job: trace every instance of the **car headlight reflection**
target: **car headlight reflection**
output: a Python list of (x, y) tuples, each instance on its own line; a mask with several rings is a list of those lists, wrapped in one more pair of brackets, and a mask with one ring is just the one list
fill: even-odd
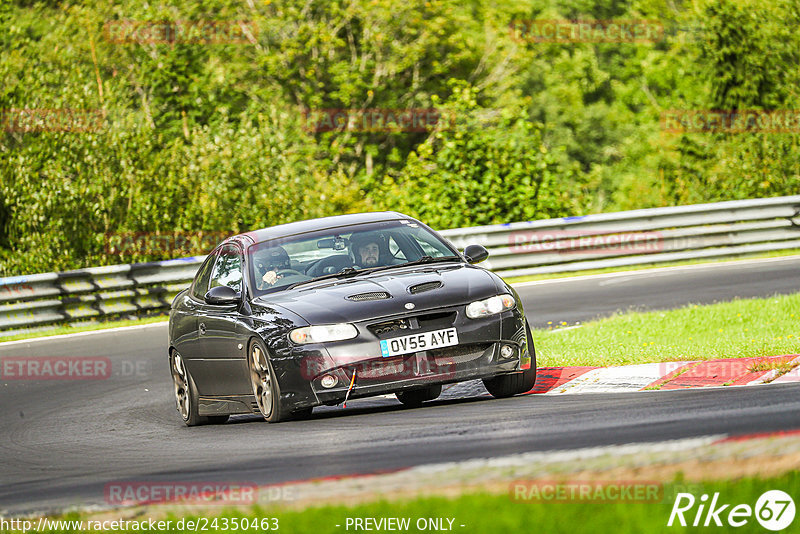
[(503, 294), (470, 303), (466, 308), (466, 313), (467, 317), (474, 319), (480, 318), (500, 313), (504, 311), (512, 309), (516, 304), (513, 296), (509, 294)]
[(291, 341), (298, 344), (321, 343), (327, 342), (340, 341), (354, 338), (358, 335), (358, 331), (354, 325), (347, 323), (339, 323), (341, 324), (321, 325), (317, 325), (299, 328), (292, 330), (289, 335)]

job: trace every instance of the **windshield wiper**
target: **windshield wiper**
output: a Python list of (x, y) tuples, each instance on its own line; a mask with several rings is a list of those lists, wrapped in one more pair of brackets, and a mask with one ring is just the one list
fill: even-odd
[(356, 274), (372, 273), (381, 271), (410, 266), (420, 265), (438, 262), (449, 261), (447, 262), (456, 261), (461, 261), (461, 257), (455, 256), (433, 257), (426, 255), (416, 260), (400, 264), (397, 264), (382, 266), (368, 268), (356, 269)]
[(428, 255), (425, 255), (417, 260), (394, 266), (397, 267), (403, 267), (408, 266), (425, 264), (437, 262), (448, 261), (452, 261), (461, 260), (461, 258), (457, 256), (452, 256), (432, 257)]
[(360, 274), (370, 273), (402, 267), (418, 265), (446, 261), (459, 261), (462, 259), (457, 256), (432, 257), (427, 254), (416, 260), (401, 264), (364, 268), (359, 269), (352, 267), (347, 267), (336, 273), (333, 273), (294, 283), (284, 288), (287, 290), (303, 285), (323, 280), (337, 278), (346, 278)]

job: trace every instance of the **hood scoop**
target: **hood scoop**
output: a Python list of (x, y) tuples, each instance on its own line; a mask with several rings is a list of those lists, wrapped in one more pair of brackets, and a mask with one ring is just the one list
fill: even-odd
[(358, 302), (365, 301), (382, 300), (391, 298), (391, 296), (388, 292), (384, 291), (376, 291), (372, 292), (368, 292), (351, 295), (346, 297), (347, 300)]
[(418, 284), (408, 287), (408, 292), (412, 294), (416, 294), (440, 288), (443, 284), (439, 281), (432, 281)]

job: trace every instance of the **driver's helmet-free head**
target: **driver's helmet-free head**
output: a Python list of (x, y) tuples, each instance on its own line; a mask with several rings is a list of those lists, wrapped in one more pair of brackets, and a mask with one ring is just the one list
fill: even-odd
[[(369, 267), (383, 264), (388, 254), (388, 248), (387, 239), (384, 234), (376, 232), (364, 232), (351, 235), (350, 240), (350, 251), (351, 257), (354, 263), (362, 267)], [(361, 254), (362, 249), (370, 250), (374, 251), (377, 246), (377, 254), (369, 254), (366, 260)]]
[(254, 264), (258, 276), (261, 277), (269, 271), (277, 271), (291, 268), (290, 257), (284, 248), (279, 246), (263, 249), (256, 252), (253, 257)]

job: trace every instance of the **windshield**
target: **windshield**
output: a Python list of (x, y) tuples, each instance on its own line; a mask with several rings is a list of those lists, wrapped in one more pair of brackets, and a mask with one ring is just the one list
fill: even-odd
[(296, 284), (324, 277), (348, 276), (379, 269), (386, 269), (411, 263), (449, 259), (460, 260), (456, 250), (434, 233), (413, 220), (395, 220), (322, 230), (291, 237), (261, 242), (251, 246), (248, 250), (250, 284), (255, 296), (282, 290)]

